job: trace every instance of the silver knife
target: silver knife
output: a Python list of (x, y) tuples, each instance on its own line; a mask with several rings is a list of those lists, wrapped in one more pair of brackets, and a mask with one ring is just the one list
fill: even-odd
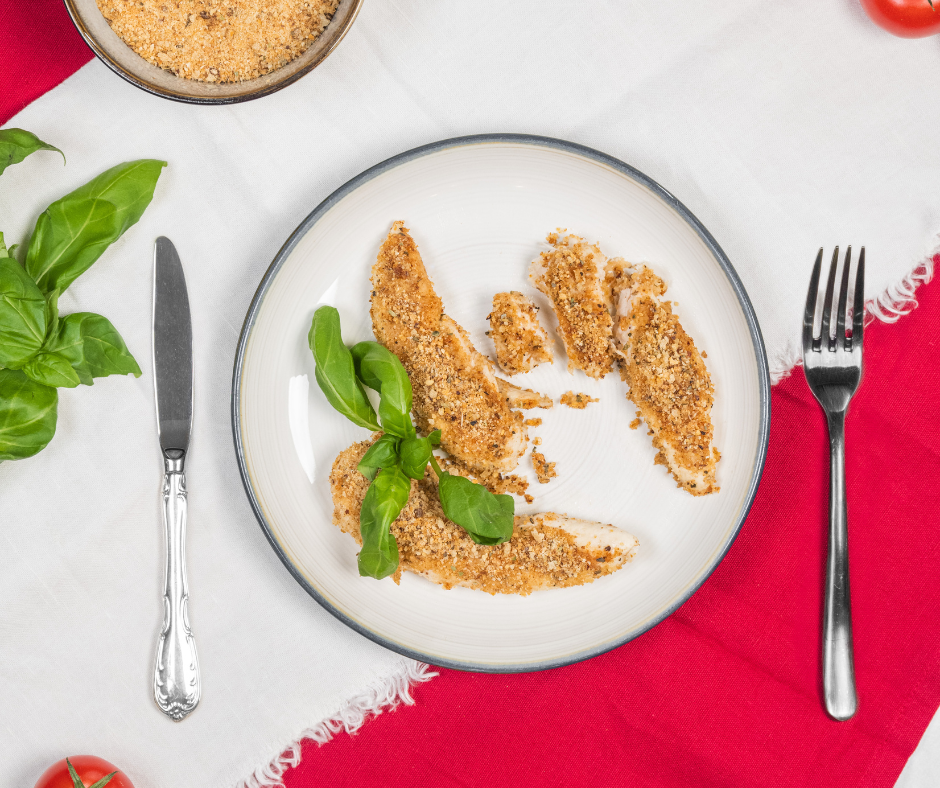
[(195, 642), (189, 625), (185, 551), (187, 504), (184, 465), (190, 441), (193, 405), (193, 357), (191, 317), (186, 284), (180, 259), (172, 242), (163, 236), (156, 239), (154, 256), (153, 359), (158, 432), (165, 470), (163, 489), (163, 512), (166, 536), (166, 569), (164, 599), (164, 621), (157, 648), (153, 689), (156, 703), (165, 714), (178, 721), (187, 716), (199, 702), (201, 691)]

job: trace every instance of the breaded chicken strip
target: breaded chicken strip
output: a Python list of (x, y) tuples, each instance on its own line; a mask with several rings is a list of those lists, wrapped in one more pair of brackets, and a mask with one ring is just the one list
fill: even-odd
[(371, 315), (375, 337), (400, 359), (411, 379), (416, 427), (425, 434), (440, 428), (442, 448), (469, 468), (481, 471), (513, 471), (526, 448), (527, 434), (520, 414), (513, 412), (505, 394), (501, 393), (491, 362), (474, 348), (466, 331), (444, 314), (442, 302), (435, 292), (415, 243), (402, 222), (396, 222), (382, 246), (372, 272)]
[[(611, 526), (551, 513), (516, 517), (512, 539), (502, 545), (486, 546), (475, 544), (465, 530), (445, 518), (438, 498), (436, 477), (430, 469), (424, 479), (412, 482), (410, 501), (390, 528), (398, 543), (400, 566), (393, 578), (398, 583), (402, 570), (411, 571), (445, 587), (462, 586), (488, 592), (526, 595), (536, 590), (586, 584), (615, 571), (634, 558), (638, 547), (638, 541), (625, 531)], [(372, 441), (364, 441), (353, 445), (339, 454), (333, 465), (330, 480), (334, 509), (333, 523), (361, 543), (359, 524), (360, 506), (370, 483), (357, 471), (357, 465)]]
[(659, 451), (655, 462), (665, 465), (681, 487), (696, 496), (717, 492), (716, 466), (721, 454), (712, 446), (713, 428), (710, 416), (714, 391), (708, 371), (693, 341), (682, 327), (669, 302), (661, 300), (667, 288), (663, 281), (644, 265), (632, 270), (623, 260), (611, 260), (607, 267), (605, 282), (610, 298), (617, 308), (614, 329), (616, 348), (622, 356), (621, 375), (629, 387), (628, 397), (637, 407), (638, 413), (653, 433), (652, 443)]
[(493, 309), (487, 317), (491, 327), (487, 333), (493, 341), (498, 365), (503, 372), (509, 375), (529, 372), (536, 366), (545, 362), (553, 363), (550, 340), (544, 328), (540, 325), (537, 315), (538, 308), (519, 291), (496, 293), (493, 297)]
[(612, 319), (603, 286), (606, 258), (596, 245), (590, 245), (578, 236), (553, 233), (546, 238), (552, 248), (530, 264), (530, 276), (536, 287), (550, 299), (558, 322), (558, 331), (564, 343), (569, 360), (568, 370), (580, 369), (591, 377), (600, 379), (612, 370), (613, 354), (611, 347)]

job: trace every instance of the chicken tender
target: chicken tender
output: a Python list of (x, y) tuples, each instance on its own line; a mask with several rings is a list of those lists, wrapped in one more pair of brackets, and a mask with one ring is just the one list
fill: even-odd
[(660, 299), (666, 293), (666, 284), (645, 265), (632, 270), (621, 260), (613, 260), (608, 264), (605, 281), (611, 299), (616, 305), (615, 344), (622, 357), (621, 374), (629, 389), (628, 396), (652, 432), (652, 444), (659, 450), (655, 463), (665, 465), (680, 487), (697, 496), (718, 492), (715, 469), (721, 453), (712, 445), (713, 429), (711, 418), (714, 390), (702, 357), (672, 310), (672, 303)]
[[(515, 517), (513, 536), (508, 542), (493, 546), (476, 545), (464, 530), (445, 517), (438, 498), (436, 477), (430, 469), (424, 479), (412, 482), (410, 501), (390, 528), (398, 543), (400, 566), (393, 578), (398, 583), (402, 570), (411, 571), (447, 588), (462, 586), (487, 592), (526, 595), (536, 590), (586, 584), (615, 571), (634, 558), (638, 547), (636, 538), (619, 528), (551, 513)], [(333, 523), (360, 543), (359, 511), (369, 483), (357, 470), (357, 465), (372, 442), (364, 441), (353, 445), (338, 455), (333, 465), (330, 480), (334, 508)]]
[(509, 375), (529, 372), (536, 366), (545, 362), (553, 363), (548, 335), (538, 320), (536, 306), (519, 291), (496, 293), (493, 297), (493, 309), (487, 317), (491, 327), (488, 333), (494, 343), (497, 362), (501, 370)]
[(553, 233), (546, 238), (552, 248), (530, 264), (530, 277), (537, 288), (551, 300), (558, 323), (558, 331), (564, 343), (568, 358), (568, 371), (580, 369), (593, 378), (601, 379), (612, 370), (614, 357), (611, 347), (612, 323), (609, 304), (603, 286), (606, 258), (596, 245), (590, 245), (578, 236)]
[(442, 448), (472, 470), (508, 472), (515, 469), (526, 448), (527, 432), (520, 414), (513, 411), (495, 376), (491, 362), (474, 348), (466, 331), (444, 313), (443, 304), (435, 291), (414, 241), (402, 222), (395, 222), (382, 246), (372, 272), (371, 318), (376, 339), (400, 359), (411, 379), (416, 427), (425, 434), (440, 428)]

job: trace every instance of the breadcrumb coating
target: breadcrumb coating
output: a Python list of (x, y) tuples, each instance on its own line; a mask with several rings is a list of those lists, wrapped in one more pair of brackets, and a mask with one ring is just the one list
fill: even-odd
[(673, 312), (671, 302), (660, 299), (666, 292), (666, 284), (648, 267), (642, 265), (631, 271), (622, 260), (608, 263), (605, 284), (618, 311), (614, 334), (621, 356), (621, 375), (629, 387), (628, 398), (637, 406), (637, 416), (645, 421), (651, 431), (653, 446), (659, 450), (655, 462), (666, 466), (680, 487), (697, 496), (718, 492), (715, 469), (721, 455), (713, 445), (713, 427), (711, 419), (714, 391), (710, 376), (701, 355)]
[(521, 414), (513, 411), (507, 395), (493, 372), (492, 363), (474, 348), (466, 331), (446, 315), (413, 239), (402, 222), (395, 222), (382, 245), (372, 272), (371, 317), (376, 338), (400, 359), (411, 379), (416, 426), (424, 435), (440, 428), (442, 448), (469, 468), (479, 471), (508, 472), (515, 468), (526, 449), (527, 433)]
[(596, 245), (590, 245), (578, 236), (553, 233), (546, 238), (552, 249), (541, 253), (540, 259), (530, 265), (530, 275), (536, 287), (551, 300), (558, 323), (558, 331), (563, 340), (569, 361), (568, 370), (580, 369), (593, 378), (601, 379), (612, 370), (614, 358), (611, 347), (612, 331), (612, 320), (603, 285), (604, 267), (607, 259)]
[(574, 409), (585, 409), (589, 403), (600, 401), (599, 399), (593, 398), (586, 394), (582, 393), (576, 393), (572, 391), (567, 391), (560, 399), (560, 403)]
[[(464, 530), (446, 518), (439, 503), (436, 476), (430, 470), (423, 480), (413, 481), (409, 502), (390, 529), (398, 544), (400, 565), (393, 579), (398, 584), (403, 570), (419, 574), (447, 589), (462, 586), (491, 593), (527, 595), (536, 590), (582, 585), (614, 572), (635, 556), (639, 544), (633, 536), (613, 526), (587, 522), (552, 513), (515, 517), (513, 536), (508, 542), (494, 546), (476, 545)], [(334, 461), (330, 476), (331, 489), (334, 505), (333, 523), (360, 543), (359, 510), (369, 483), (355, 468), (372, 441), (363, 441), (345, 449)]]
[(553, 363), (548, 335), (539, 323), (537, 315), (538, 308), (518, 290), (494, 294), (492, 312), (487, 317), (491, 328), (487, 333), (494, 341), (498, 366), (508, 375), (530, 372), (535, 366), (545, 362)]
[(551, 479), (557, 477), (557, 473), (555, 470), (556, 462), (548, 462), (543, 454), (537, 451), (533, 450), (531, 454), (533, 464), (539, 484), (547, 484)]

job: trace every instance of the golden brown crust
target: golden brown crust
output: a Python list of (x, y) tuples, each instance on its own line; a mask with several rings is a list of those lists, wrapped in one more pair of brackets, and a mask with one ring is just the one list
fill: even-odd
[[(497, 546), (476, 545), (462, 528), (446, 519), (438, 501), (436, 477), (430, 470), (423, 480), (413, 481), (410, 501), (390, 529), (398, 544), (401, 569), (420, 574), (448, 589), (458, 585), (488, 592), (526, 595), (541, 588), (559, 588), (589, 583), (618, 569), (633, 557), (635, 540), (624, 548), (614, 543), (582, 546), (574, 535), (550, 523), (562, 523), (564, 518), (555, 514), (516, 516), (512, 540)], [(369, 483), (355, 468), (372, 441), (365, 441), (347, 448), (335, 459), (330, 476), (334, 507), (334, 523), (361, 544), (359, 532), (359, 509)]]
[(158, 67), (183, 78), (214, 83), (237, 82), (262, 76), (286, 64), (304, 52), (328, 25), (338, 5), (338, 0), (228, 0), (224, 4), (202, 0), (97, 0), (98, 7), (112, 29), (139, 55)]
[(539, 323), (537, 315), (538, 308), (520, 292), (512, 291), (494, 294), (492, 312), (487, 317), (491, 328), (487, 333), (494, 341), (498, 366), (508, 375), (528, 372), (539, 364), (546, 362), (553, 363), (548, 335)]
[(714, 392), (709, 373), (692, 339), (682, 327), (669, 302), (659, 299), (667, 291), (664, 282), (647, 267), (641, 266), (630, 274), (609, 266), (606, 282), (619, 302), (616, 336), (623, 353), (621, 375), (629, 387), (628, 398), (637, 406), (638, 414), (651, 429), (653, 446), (659, 449), (655, 462), (666, 466), (681, 487), (695, 496), (718, 492), (715, 469), (721, 454), (712, 446), (713, 428), (710, 416)]
[(612, 319), (602, 285), (603, 269), (606, 259), (597, 246), (588, 244), (577, 236), (552, 233), (546, 238), (552, 249), (540, 254), (540, 259), (532, 263), (530, 275), (536, 287), (551, 300), (558, 323), (558, 331), (564, 343), (569, 360), (568, 370), (580, 369), (592, 378), (602, 378), (612, 369), (613, 359), (611, 348)]
[(493, 470), (502, 472), (514, 470), (525, 450), (527, 435), (520, 415), (513, 412), (493, 372), (491, 362), (476, 351), (464, 329), (444, 314), (442, 302), (435, 292), (415, 243), (402, 222), (396, 222), (380, 250), (372, 272), (371, 317), (376, 338), (400, 359), (411, 379), (416, 427), (425, 434), (440, 428), (442, 448), (470, 468), (481, 471)]
[(543, 454), (537, 451), (533, 450), (531, 456), (537, 478), (540, 484), (546, 484), (553, 478), (557, 477), (557, 473), (555, 470), (556, 462), (548, 462)]
[(560, 403), (570, 408), (577, 409), (585, 409), (588, 404), (599, 401), (599, 399), (593, 398), (584, 393), (578, 393), (571, 391), (567, 391), (560, 397)]

